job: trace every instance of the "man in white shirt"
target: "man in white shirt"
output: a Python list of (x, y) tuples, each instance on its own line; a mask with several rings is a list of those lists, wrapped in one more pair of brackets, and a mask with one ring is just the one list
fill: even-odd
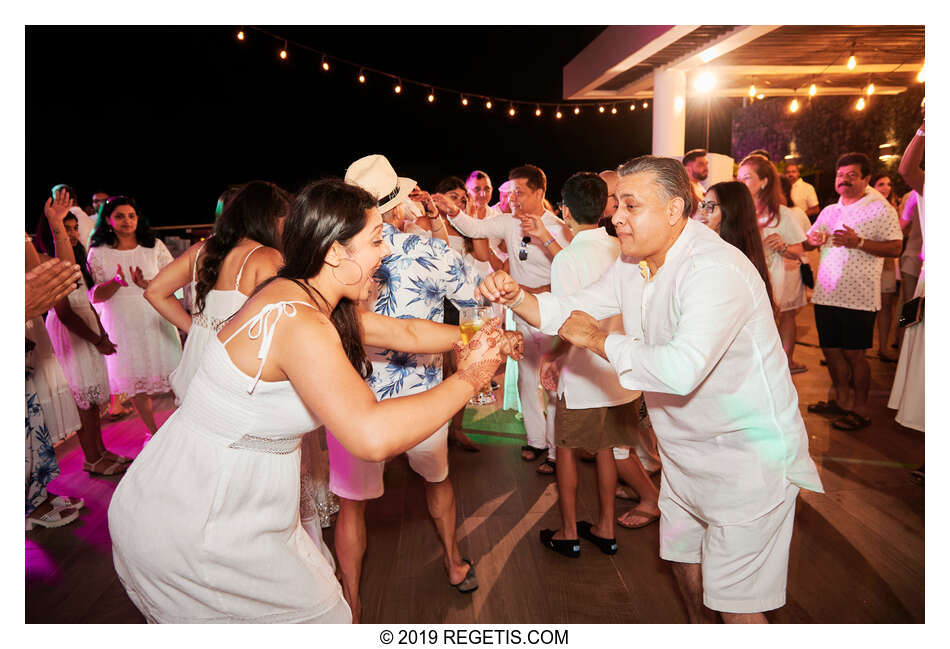
[(509, 201), (513, 185), (510, 180), (501, 184), (498, 189), (499, 191), (499, 200), (495, 205), (491, 206), (501, 212), (511, 214), (511, 207)]
[(800, 175), (799, 164), (791, 162), (786, 164), (784, 174), (792, 184), (790, 192), (792, 201), (795, 207), (802, 209), (811, 220), (819, 213), (819, 203), (815, 189), (812, 185), (804, 181)]
[[(569, 297), (527, 294), (507, 275), (498, 271), (481, 283), (479, 294), (510, 307), (527, 322), (609, 360), (625, 389), (642, 389), (657, 436), (663, 467), (660, 495), (660, 556), (671, 562), (692, 622), (713, 617), (703, 605), (720, 612), (725, 622), (768, 622), (762, 612), (784, 606), (789, 548), (798, 489), (823, 490), (808, 450), (808, 440), (763, 279), (745, 255), (689, 216), (693, 211), (693, 192), (684, 167), (674, 159), (642, 156), (620, 166), (619, 207), (613, 220), (621, 244), (621, 256), (596, 283)], [(605, 333), (596, 321), (619, 313), (623, 316), (625, 335)]]
[[(511, 204), (514, 214), (503, 214), (491, 219), (479, 220), (462, 212), (454, 203), (439, 195), (432, 196), (437, 206), (459, 232), (471, 238), (503, 238), (508, 252), (511, 277), (529, 292), (550, 291), (551, 260), (568, 243), (563, 230), (563, 221), (542, 207), (547, 181), (542, 170), (534, 165), (525, 165), (511, 170), (508, 181), (512, 183)], [(524, 334), (524, 356), (518, 363), (518, 386), (528, 444), (521, 449), (524, 461), (533, 461), (547, 452), (547, 460), (538, 469), (539, 473), (554, 474), (556, 454), (554, 439), (554, 423), (555, 399), (551, 397), (545, 409), (539, 381), (539, 363), (542, 355), (551, 349), (555, 336), (544, 334), (516, 317), (517, 330)]]
[[(868, 186), (871, 170), (870, 159), (862, 153), (848, 153), (838, 158), (835, 184), (840, 201), (823, 209), (807, 234), (805, 250), (821, 247), (821, 260), (812, 299), (820, 345), (827, 361), (836, 398), (808, 405), (808, 411), (836, 418), (832, 426), (842, 430), (856, 430), (870, 426), (868, 402), (871, 370), (864, 352), (872, 346), (876, 313), (881, 307), (881, 274), (885, 257), (897, 257), (901, 254), (902, 234), (896, 211), (879, 192)], [(849, 387), (852, 383), (854, 387), (853, 401)]]
[[(559, 530), (540, 530), (542, 545), (568, 557), (580, 556), (579, 536), (593, 543), (606, 555), (618, 552), (614, 531), (614, 508), (617, 472), (612, 448), (622, 446), (629, 447), (637, 444), (640, 393), (623, 388), (609, 363), (599, 356), (558, 339), (553, 349), (542, 358), (540, 373), (543, 387), (558, 394), (555, 422), (558, 501), (562, 524)], [(551, 266), (551, 294), (558, 296), (569, 296), (597, 281), (620, 255), (619, 241), (597, 225), (606, 205), (607, 184), (595, 174), (581, 172), (570, 177), (561, 189), (563, 218), (574, 235), (569, 245), (556, 256)], [(577, 483), (576, 452), (579, 448), (596, 455), (599, 513), (596, 524), (577, 519), (576, 506)], [(659, 519), (658, 492), (634, 454), (632, 460), (639, 470), (633, 486), (642, 497), (636, 527), (641, 527)], [(599, 323), (602, 328), (613, 333), (623, 333), (623, 322), (618, 314)]]

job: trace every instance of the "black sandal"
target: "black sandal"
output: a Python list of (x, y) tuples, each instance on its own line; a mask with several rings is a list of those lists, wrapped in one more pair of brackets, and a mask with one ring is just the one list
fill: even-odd
[(556, 465), (555, 461), (548, 458), (538, 465), (537, 472), (542, 475), (554, 475), (556, 472)]
[[(534, 447), (530, 445), (525, 445), (521, 447), (522, 455), (522, 459), (528, 462), (532, 462), (536, 460), (543, 454), (547, 452), (547, 448), (542, 448)], [(524, 453), (530, 453), (532, 457), (525, 457)]]
[(590, 522), (584, 521), (577, 521), (576, 528), (579, 536), (595, 544), (604, 554), (611, 555), (616, 554), (618, 550), (618, 546), (615, 538), (606, 538), (595, 535), (592, 531), (593, 526)]
[(474, 567), (471, 561), (467, 558), (463, 558), (462, 561), (466, 563), (469, 567), (465, 577), (461, 582), (453, 585), (450, 581), (450, 586), (454, 587), (461, 593), (466, 594), (477, 590), (478, 586), (478, 582), (476, 576)]
[(569, 558), (578, 558), (580, 554), (580, 548), (579, 539), (569, 540), (558, 540), (553, 538), (556, 531), (548, 529), (542, 529), (539, 534), (542, 545), (560, 554)]

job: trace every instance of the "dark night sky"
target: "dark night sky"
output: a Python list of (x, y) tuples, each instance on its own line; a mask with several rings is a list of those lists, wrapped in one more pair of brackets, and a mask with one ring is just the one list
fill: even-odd
[[(527, 106), (512, 120), (498, 103), (490, 114), (478, 104), (460, 108), (457, 96), (440, 95), (435, 105), (426, 104), (426, 90), (408, 84), (400, 97), (393, 94), (391, 80), (369, 74), (365, 87), (355, 82), (356, 71), (336, 65), (328, 74), (319, 68), (319, 56), (291, 48), (288, 62), (279, 62), (276, 42), (250, 29), (245, 43), (237, 42), (233, 25), (224, 27), (26, 28), (26, 167), (27, 225), (31, 228), (50, 186), (61, 181), (74, 185), (86, 205), (93, 190), (132, 195), (153, 225), (210, 222), (216, 197), (226, 185), (256, 179), (272, 180), (293, 191), (308, 181), (326, 175), (342, 176), (350, 162), (369, 153), (385, 153), (401, 176), (409, 176), (429, 190), (445, 175), (465, 175), (475, 167), (489, 172), (497, 188), (511, 167), (527, 162), (539, 164), (549, 176), (548, 198), (556, 202), (562, 182), (574, 171), (611, 168), (629, 157), (650, 152), (652, 108), (606, 118), (591, 111), (557, 122), (550, 112), (539, 120)], [(267, 27), (271, 31), (327, 53), (410, 78), (468, 92), (526, 100), (560, 101), (562, 68), (599, 33), (604, 27)], [(702, 110), (688, 105), (686, 149), (703, 144)], [(729, 153), (729, 112), (719, 111), (720, 123), (713, 123), (712, 150)]]

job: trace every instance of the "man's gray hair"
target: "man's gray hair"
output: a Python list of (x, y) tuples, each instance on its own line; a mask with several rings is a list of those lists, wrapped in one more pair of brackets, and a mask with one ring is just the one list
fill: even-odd
[(689, 217), (695, 210), (695, 200), (690, 180), (682, 163), (673, 158), (646, 155), (634, 158), (623, 164), (617, 170), (620, 177), (631, 175), (636, 173), (649, 172), (653, 173), (661, 191), (667, 200), (679, 197), (684, 201), (683, 217)]

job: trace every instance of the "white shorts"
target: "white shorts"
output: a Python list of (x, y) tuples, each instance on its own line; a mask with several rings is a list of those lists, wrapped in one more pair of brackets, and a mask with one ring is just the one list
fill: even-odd
[[(383, 477), (385, 462), (368, 462), (352, 456), (335, 438), (327, 428), (327, 444), (330, 474), (329, 485), (330, 491), (343, 498), (359, 501), (377, 498), (383, 495), (384, 491)], [(425, 480), (431, 483), (441, 482), (448, 477), (448, 453), (447, 449), (448, 421), (429, 437), (407, 451), (410, 467)]]
[(662, 493), (660, 499), (660, 558), (673, 562), (701, 564), (705, 606), (716, 611), (731, 613), (756, 613), (777, 609), (785, 604), (789, 552), (798, 487), (790, 482), (785, 491), (785, 501), (764, 515), (747, 523), (732, 525), (712, 525), (703, 521)]

